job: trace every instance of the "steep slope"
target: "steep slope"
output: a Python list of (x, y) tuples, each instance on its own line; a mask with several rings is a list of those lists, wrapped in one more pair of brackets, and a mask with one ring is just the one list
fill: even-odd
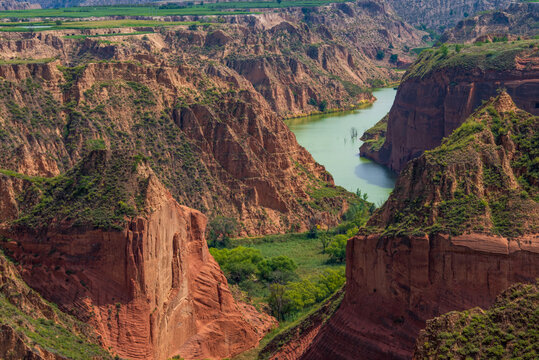
[(0, 357), (7, 360), (28, 359), (34, 360), (55, 359), (112, 359), (100, 346), (98, 338), (89, 326), (60, 311), (53, 305), (47, 302), (37, 293), (29, 288), (21, 279), (15, 265), (0, 253)]
[(50, 179), (23, 177), (31, 184), (23, 197), (34, 198), (34, 205), (22, 210), (14, 222), (5, 223), (0, 231), (4, 239), (2, 246), (20, 265), (22, 277), (31, 287), (66, 311), (92, 326), (99, 335), (103, 346), (122, 357), (133, 359), (167, 359), (177, 354), (187, 359), (229, 357), (253, 347), (273, 324), (267, 316), (244, 304), (240, 309), (233, 299), (223, 274), (209, 253), (204, 236), (206, 218), (199, 212), (178, 204), (141, 158), (124, 153), (96, 150), (65, 174)]
[(530, 38), (539, 35), (539, 30), (537, 24), (539, 20), (539, 3), (528, 2), (512, 4), (506, 9), (493, 11), (484, 13), (459, 21), (455, 27), (446, 31), (440, 39), (441, 42), (459, 43), (472, 42), (478, 39), (484, 41), (488, 38), (491, 42), (494, 38), (511, 38), (526, 37)]
[(406, 73), (397, 93), (395, 101), (389, 114), (386, 138), (382, 147), (375, 151), (364, 145), (361, 149), (361, 154), (389, 167), (396, 172), (401, 171), (408, 161), (417, 157), (426, 150), (432, 149), (440, 145), (443, 138), (449, 135), (486, 99), (495, 95), (498, 89), (503, 88), (510, 94), (518, 107), (535, 115), (539, 114), (538, 102), (539, 96), (539, 50), (536, 40), (482, 44), (451, 46), (423, 51), (418, 59)]
[[(297, 142), (286, 126), (268, 107), (266, 103), (245, 80), (221, 68), (206, 69), (210, 75), (188, 66), (173, 67), (111, 62), (107, 63), (93, 63), (78, 67), (65, 68), (56, 63), (29, 65), (0, 66), (0, 72), (3, 96), (0, 100), (2, 151), (0, 166), (29, 175), (51, 176), (65, 171), (92, 148), (105, 148), (130, 150), (148, 157), (161, 180), (169, 186), (176, 199), (211, 216), (218, 214), (235, 217), (240, 223), (241, 233), (265, 233), (289, 230), (292, 226), (306, 229), (311, 218), (317, 217), (329, 224), (336, 223), (349, 195), (342, 189), (334, 188), (332, 178)], [(342, 195), (336, 199), (312, 199), (309, 194), (316, 189), (330, 187)]]
[(320, 331), (313, 344), (303, 355), (302, 359), (354, 359), (359, 355), (372, 359), (392, 358), (403, 359), (411, 357), (417, 333), (425, 326), (426, 320), (452, 310), (462, 310), (476, 306), (489, 307), (500, 292), (516, 282), (534, 281), (539, 274), (539, 217), (537, 164), (538, 118), (518, 109), (505, 92), (475, 113), (438, 148), (409, 163), (399, 176), (395, 190), (385, 205), (374, 214), (362, 234), (349, 240), (347, 246), (347, 277), (345, 297), (339, 309)]
[[(180, 203), (204, 212), (211, 218), (219, 215), (237, 218), (241, 234), (260, 234), (307, 229), (314, 220), (335, 225), (352, 195), (334, 186), (330, 175), (300, 146), (278, 115), (298, 115), (335, 107), (347, 107), (375, 100), (366, 86), (394, 79), (394, 73), (373, 60), (379, 46), (402, 52), (406, 44), (421, 44), (419, 33), (374, 2), (365, 1), (357, 4), (336, 4), (303, 12), (299, 8), (250, 16), (231, 16), (223, 18), (224, 23), (207, 23), (194, 29), (186, 26), (56, 30), (31, 33), (3, 33), (0, 42), (0, 57), (7, 63), (0, 66), (0, 149), (0, 167), (30, 175), (49, 176), (65, 172), (92, 148), (128, 149), (149, 158), (156, 173)], [(330, 188), (335, 196), (319, 198), (311, 196), (316, 190)], [(379, 23), (387, 27), (388, 31), (378, 32)], [(147, 31), (153, 33), (130, 35), (135, 31)], [(215, 21), (214, 17), (198, 20)], [(95, 35), (116, 35), (100, 38)]]
[(409, 23), (415, 26), (424, 26), (431, 29), (442, 30), (455, 24), (461, 19), (479, 12), (484, 11), (507, 8), (512, 2), (511, 0), (461, 0), (457, 1), (453, 0), (415, 0), (411, 1), (391, 0), (387, 0), (390, 5), (395, 9), (397, 13), (405, 19)]
[(466, 356), (480, 358), (515, 358), (532, 359), (537, 357), (537, 337), (539, 322), (538, 316), (539, 302), (539, 283), (533, 284), (518, 284), (511, 287), (498, 296), (494, 305), (486, 310), (475, 308), (462, 312), (450, 312), (432, 320), (427, 321), (427, 325), (418, 338), (413, 359), (438, 359), (444, 357), (451, 357)]

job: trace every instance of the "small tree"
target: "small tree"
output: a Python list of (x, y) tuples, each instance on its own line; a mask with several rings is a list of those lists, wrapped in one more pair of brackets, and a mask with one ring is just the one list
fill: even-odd
[(385, 56), (385, 54), (383, 50), (378, 50), (376, 56), (377, 59), (379, 60), (383, 60)]
[(56, 19), (55, 24), (58, 26), (62, 25), (62, 21), (61, 20), (57, 20)]
[(208, 228), (208, 243), (210, 247), (214, 247), (219, 248), (228, 247), (230, 243), (230, 238), (236, 233), (237, 229), (237, 224), (236, 219), (219, 216), (210, 221)]
[(272, 311), (272, 314), (279, 320), (284, 320), (284, 318), (289, 311), (290, 307), (290, 303), (286, 296), (286, 286), (279, 284), (274, 284), (270, 286), (270, 294), (268, 299), (268, 303)]
[(322, 253), (326, 253), (327, 248), (330, 242), (331, 242), (331, 238), (326, 232), (319, 237), (322, 247)]
[(398, 62), (398, 54), (391, 54), (390, 59), (389, 57), (389, 62), (395, 64)]
[(336, 235), (332, 240), (327, 249), (328, 254), (330, 255), (330, 259), (335, 262), (341, 263), (345, 261), (346, 255), (346, 248), (348, 237), (345, 235)]

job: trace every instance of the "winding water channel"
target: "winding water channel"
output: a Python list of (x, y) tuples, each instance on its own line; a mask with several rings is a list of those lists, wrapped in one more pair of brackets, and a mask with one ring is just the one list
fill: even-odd
[(387, 199), (395, 184), (396, 176), (387, 168), (367, 159), (359, 157), (359, 148), (362, 143), (359, 139), (365, 130), (371, 127), (389, 112), (395, 98), (396, 90), (388, 88), (375, 91), (374, 95), (377, 99), (373, 105), (363, 109), (346, 112), (318, 115), (288, 120), (285, 122), (296, 136), (298, 142), (310, 152), (316, 161), (325, 166), (328, 171), (333, 175), (336, 184), (342, 186), (348, 190), (354, 192), (358, 189), (368, 194), (368, 200), (379, 205)]

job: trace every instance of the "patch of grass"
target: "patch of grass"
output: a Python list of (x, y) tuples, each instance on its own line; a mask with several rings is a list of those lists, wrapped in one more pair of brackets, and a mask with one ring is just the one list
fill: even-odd
[(44, 58), (40, 59), (11, 59), (7, 60), (3, 59), (0, 59), (0, 65), (9, 65), (30, 64), (45, 64), (53, 61), (57, 59), (55, 58)]
[(510, 359), (536, 359), (539, 354), (539, 310), (539, 283), (534, 284), (517, 284), (502, 293), (492, 307), (486, 311), (476, 308), (461, 312), (451, 312), (428, 322), (425, 330), (420, 336), (420, 343), (415, 357), (419, 359), (430, 358), (439, 358)]
[[(107, 229), (121, 229), (126, 218), (135, 216), (141, 211), (135, 198), (139, 194), (145, 194), (147, 183), (146, 179), (139, 179), (136, 173), (136, 166), (131, 165), (137, 160), (126, 154), (115, 153), (113, 158), (109, 158), (109, 152), (102, 150), (94, 150), (71, 170), (54, 178), (38, 178), (26, 177), (26, 179), (33, 182), (40, 190), (39, 200), (36, 205), (24, 212), (20, 218), (15, 221), (16, 225), (37, 229), (60, 223), (69, 223), (73, 226), (88, 226)], [(3, 174), (10, 174), (4, 170)]]

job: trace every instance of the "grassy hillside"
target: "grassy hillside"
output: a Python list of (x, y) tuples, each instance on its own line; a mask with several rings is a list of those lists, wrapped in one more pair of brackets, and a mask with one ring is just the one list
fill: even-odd
[[(13, 264), (0, 252), (0, 282), (2, 286), (0, 290), (0, 323), (4, 327), (9, 327), (15, 332), (28, 351), (36, 352), (36, 349), (74, 360), (101, 359), (112, 359), (110, 355), (98, 345), (97, 337), (89, 326), (60, 311), (55, 305), (47, 302), (37, 293), (28, 287), (19, 276)], [(0, 349), (0, 358), (4, 352), (11, 348), (11, 353), (6, 353), (7, 358), (23, 358), (24, 354), (16, 352), (4, 330), (0, 334), (0, 339), (5, 348)]]
[(516, 284), (501, 294), (494, 305), (486, 310), (476, 308), (461, 312), (451, 312), (428, 322), (426, 328), (419, 336), (414, 357), (416, 359), (537, 359), (539, 355), (539, 283), (534, 284)]
[(520, 54), (526, 54), (530, 56), (538, 56), (539, 52), (539, 40), (523, 40), (519, 41), (510, 41), (490, 42), (484, 43), (480, 42), (469, 45), (441, 45), (440, 47), (423, 50), (420, 54), (416, 62), (409, 68), (402, 81), (413, 78), (421, 78), (446, 68), (469, 70), (475, 68), (497, 71), (510, 70), (515, 68), (515, 57)]

